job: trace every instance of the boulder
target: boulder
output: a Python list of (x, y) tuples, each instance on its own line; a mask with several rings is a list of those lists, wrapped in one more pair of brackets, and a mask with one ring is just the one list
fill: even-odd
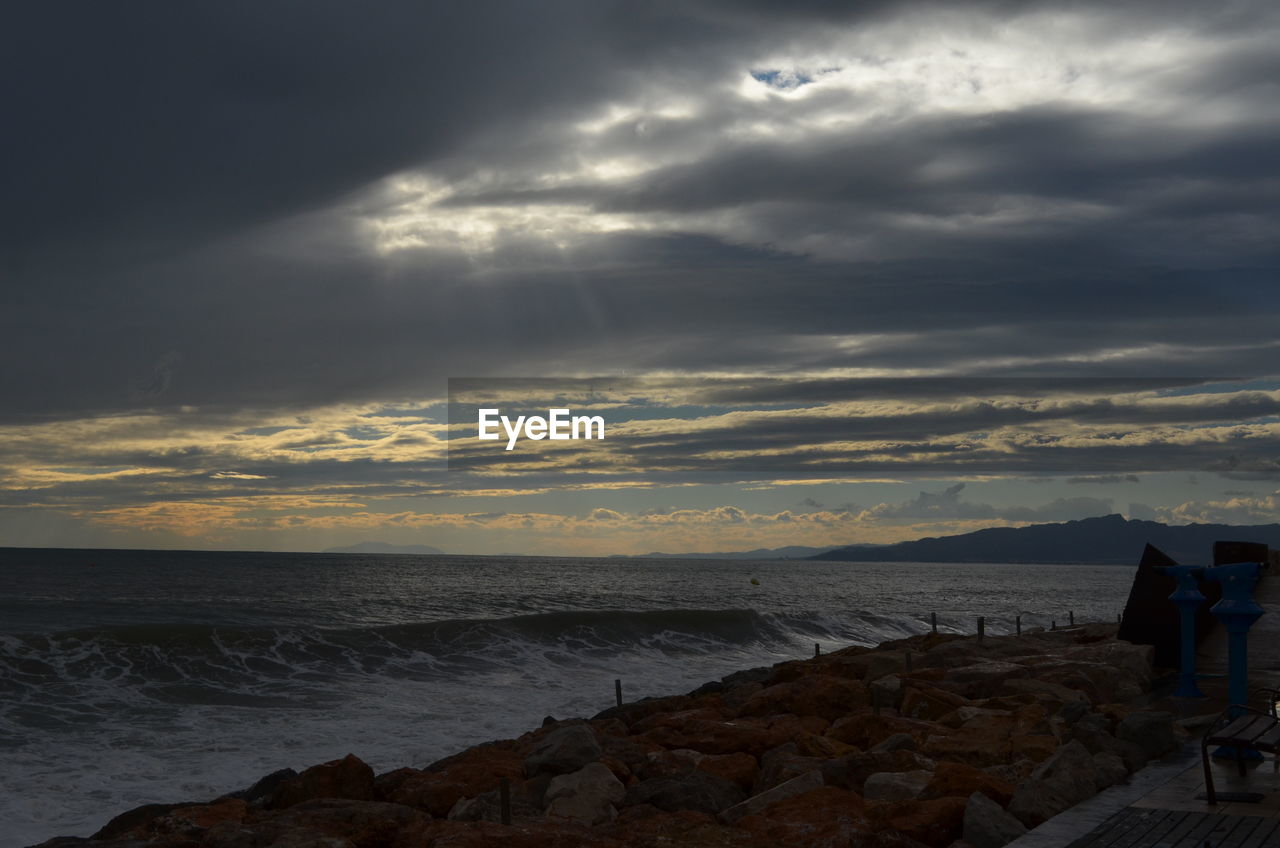
[(1027, 829), (1019, 820), (1007, 812), (997, 803), (980, 792), (975, 792), (968, 799), (964, 812), (962, 838), (976, 848), (1000, 848), (1025, 833)]
[(749, 791), (754, 784), (759, 768), (756, 758), (747, 753), (739, 752), (738, 753), (719, 755), (704, 755), (695, 767), (714, 776), (733, 782), (745, 791)]
[(946, 673), (945, 679), (950, 682), (962, 685), (965, 696), (972, 697), (989, 697), (998, 693), (1003, 683), (1010, 679), (1025, 678), (1031, 675), (1031, 670), (1022, 665), (1005, 661), (987, 660), (975, 664), (951, 668)]
[(799, 716), (817, 716), (831, 722), (870, 704), (867, 687), (860, 681), (828, 676), (809, 676), (798, 680), (772, 685), (752, 695), (738, 711), (738, 716), (771, 716), (785, 714)]
[(648, 804), (668, 812), (691, 810), (714, 815), (742, 801), (747, 796), (737, 784), (729, 780), (695, 769), (679, 775), (655, 778), (642, 781), (627, 790), (624, 800), (626, 806)]
[(1123, 781), (1127, 778), (1129, 771), (1121, 757), (1113, 753), (1101, 752), (1092, 755), (1096, 772), (1096, 784), (1098, 791)]
[(202, 841), (203, 845), (213, 847), (258, 845), (276, 848), (301, 848), (305, 846), (388, 845), (406, 829), (426, 826), (430, 819), (420, 811), (392, 803), (332, 798), (318, 798), (302, 802), (258, 820), (209, 832)]
[(554, 775), (575, 772), (590, 763), (599, 760), (603, 755), (603, 751), (593, 731), (584, 724), (560, 727), (545, 735), (524, 760), (524, 770), (530, 777), (542, 774)]
[[(771, 803), (764, 814), (752, 814), (739, 819), (731, 830), (737, 835), (749, 837), (750, 841), (732, 842), (734, 848), (835, 848), (920, 848), (917, 844), (891, 830), (874, 829), (862, 814), (862, 800), (854, 793), (830, 787), (822, 787)], [(703, 848), (703, 842), (689, 841), (667, 844)]]
[(514, 783), (524, 780), (523, 760), (510, 746), (492, 744), (478, 746), (433, 764), (426, 770), (405, 777), (386, 797), (387, 801), (427, 811), (435, 818), (445, 818), (459, 799), (473, 797), (497, 788), (502, 777), (506, 777)]
[(1014, 782), (996, 774), (956, 762), (943, 761), (938, 763), (931, 780), (919, 796), (922, 801), (940, 797), (958, 797), (967, 798), (978, 792), (1002, 805), (1007, 805), (1011, 800), (1014, 790)]
[[(546, 792), (553, 778), (547, 774), (532, 779), (509, 782), (510, 804), (512, 819), (544, 819)], [(451, 820), (501, 822), (501, 795), (500, 786), (469, 799), (462, 799), (454, 805), (447, 818)]]
[(933, 778), (933, 772), (924, 769), (904, 772), (879, 772), (869, 775), (864, 784), (862, 795), (867, 800), (911, 800), (919, 797)]
[(1062, 795), (1054, 785), (1040, 780), (1029, 779), (1019, 783), (1016, 787), (1007, 811), (1028, 828), (1034, 828), (1072, 806), (1072, 802)]
[(1096, 794), (1099, 777), (1093, 757), (1083, 745), (1076, 741), (1070, 741), (1033, 770), (1032, 778), (1049, 784), (1072, 806)]
[(891, 707), (896, 709), (900, 706), (904, 687), (901, 677), (895, 674), (887, 674), (869, 683), (869, 694), (872, 704), (882, 707)]
[(938, 765), (932, 760), (911, 751), (901, 749), (889, 752), (867, 752), (820, 762), (820, 767), (827, 785), (831, 785), (861, 793), (868, 777), (879, 772), (899, 772), (931, 770)]
[(265, 805), (268, 809), (283, 809), (304, 801), (319, 798), (334, 798), (370, 801), (374, 799), (374, 772), (368, 765), (353, 755), (349, 754), (341, 759), (310, 767), (295, 777), (286, 779), (278, 784)]
[(739, 802), (722, 810), (718, 817), (723, 823), (732, 823), (747, 816), (761, 813), (772, 804), (796, 796), (821, 788), (824, 784), (822, 774), (817, 771), (810, 771)]
[(866, 802), (867, 816), (875, 825), (891, 828), (920, 843), (937, 848), (945, 848), (961, 836), (967, 799), (946, 797), (927, 801)]
[(766, 753), (760, 760), (760, 768), (752, 788), (754, 793), (762, 792), (802, 774), (821, 768), (827, 758), (807, 756), (798, 753), (797, 746), (793, 743), (789, 743)]
[(826, 758), (833, 758), (859, 752), (858, 748), (827, 736), (806, 732), (800, 732), (793, 737), (792, 742), (800, 754), (807, 756)]
[(613, 820), (617, 815), (617, 805), (621, 804), (626, 795), (626, 789), (605, 764), (597, 762), (587, 765), (575, 772), (555, 777), (551, 780), (545, 794), (547, 818), (569, 821), (587, 826), (594, 826)]
[(1004, 679), (998, 691), (1012, 695), (1033, 694), (1062, 704), (1071, 703), (1079, 703), (1086, 706), (1090, 703), (1089, 696), (1083, 692), (1050, 681), (1033, 678)]
[(1116, 726), (1116, 737), (1120, 740), (1133, 743), (1150, 759), (1158, 758), (1175, 749), (1178, 744), (1174, 730), (1173, 717), (1170, 713), (1153, 711), (1138, 711), (1130, 714), (1121, 720)]
[(892, 734), (870, 748), (871, 752), (889, 752), (897, 750), (906, 750), (913, 751), (917, 750), (917, 743), (915, 737), (908, 733), (900, 733)]
[(917, 685), (907, 687), (903, 695), (900, 710), (902, 716), (909, 718), (936, 721), (943, 716), (968, 703), (967, 699), (961, 696), (932, 686), (926, 687)]

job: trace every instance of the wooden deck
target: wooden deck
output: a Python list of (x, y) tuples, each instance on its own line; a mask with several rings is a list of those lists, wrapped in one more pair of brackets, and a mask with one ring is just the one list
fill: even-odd
[(1277, 848), (1280, 844), (1280, 818), (1132, 807), (1127, 807), (1117, 812), (1093, 830), (1070, 843), (1066, 848), (1207, 848)]

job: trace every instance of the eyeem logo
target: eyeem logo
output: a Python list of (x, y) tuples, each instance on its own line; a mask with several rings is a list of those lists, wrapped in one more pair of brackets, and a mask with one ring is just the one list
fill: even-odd
[(501, 438), (498, 429), (500, 424), (507, 437), (506, 451), (512, 450), (521, 436), (534, 440), (550, 439), (557, 440), (603, 439), (605, 431), (603, 416), (573, 416), (568, 408), (554, 408), (548, 410), (548, 417), (536, 416), (519, 416), (513, 421), (507, 416), (501, 414), (499, 409), (481, 407), (478, 411), (478, 440), (497, 440)]

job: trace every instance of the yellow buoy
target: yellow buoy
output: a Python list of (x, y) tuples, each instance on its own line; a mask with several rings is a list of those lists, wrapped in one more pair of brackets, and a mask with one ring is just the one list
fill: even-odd
[(760, 585), (760, 581), (756, 578), (752, 577), (750, 581), (752, 585), (758, 586)]

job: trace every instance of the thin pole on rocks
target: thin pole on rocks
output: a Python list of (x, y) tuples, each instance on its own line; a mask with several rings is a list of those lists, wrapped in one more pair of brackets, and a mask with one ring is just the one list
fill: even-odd
[(1074, 627), (1074, 611), (1069, 610), (1069, 624)]
[(977, 637), (980, 642), (984, 640), (985, 636), (985, 617), (980, 615), (977, 619)]
[(1016, 635), (1021, 635), (1021, 616), (1018, 614), (1015, 618), (1015, 625)]
[(622, 691), (622, 684), (620, 679), (615, 679), (615, 693), (617, 706), (621, 706), (623, 702)]
[(501, 777), (499, 785), (500, 813), (501, 824), (506, 825), (511, 825), (510, 785), (510, 780), (506, 777)]
[(931, 623), (932, 631), (935, 635), (938, 631), (937, 624), (937, 616), (936, 612), (931, 612)]
[(820, 643), (815, 642), (814, 649), (814, 658), (820, 656), (821, 651), (820, 647)]
[(1051, 620), (1051, 630), (1057, 631), (1056, 630), (1056, 620)]

